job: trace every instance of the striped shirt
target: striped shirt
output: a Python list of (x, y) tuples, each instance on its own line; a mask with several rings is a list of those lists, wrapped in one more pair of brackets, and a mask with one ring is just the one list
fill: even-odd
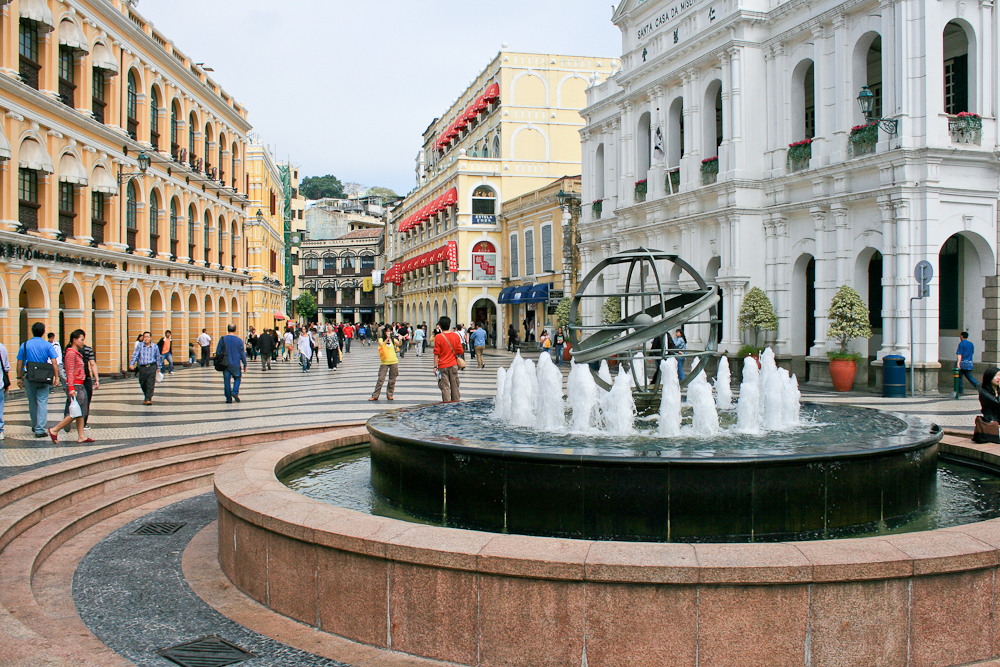
[(74, 347), (69, 347), (66, 352), (64, 359), (64, 369), (66, 373), (68, 389), (73, 387), (82, 386), (85, 380), (85, 369), (82, 355)]
[(158, 364), (161, 362), (161, 355), (158, 347), (152, 344), (148, 345), (140, 344), (133, 353), (130, 363), (131, 366), (144, 365), (155, 363)]

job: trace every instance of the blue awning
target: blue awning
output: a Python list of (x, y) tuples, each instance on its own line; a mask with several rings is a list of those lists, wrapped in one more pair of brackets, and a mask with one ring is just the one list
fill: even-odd
[(499, 296), (498, 302), (502, 304), (509, 303), (513, 295), (514, 291), (517, 291), (517, 286), (513, 286), (502, 289), (502, 290)]
[(550, 283), (546, 282), (533, 285), (530, 290), (521, 301), (523, 303), (540, 303), (548, 300)]
[(533, 286), (532, 284), (517, 286), (511, 296), (509, 303), (516, 304), (526, 303), (526, 300)]

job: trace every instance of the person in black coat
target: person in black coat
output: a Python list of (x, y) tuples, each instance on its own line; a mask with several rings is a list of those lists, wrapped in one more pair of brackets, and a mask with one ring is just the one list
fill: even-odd
[(263, 333), (257, 337), (257, 348), (260, 353), (262, 365), (262, 371), (270, 370), (271, 366), (272, 356), (277, 344), (276, 337), (270, 331), (265, 329)]
[(1000, 422), (1000, 370), (996, 367), (989, 367), (984, 374), (982, 383), (979, 388), (979, 398), (982, 410), (983, 420), (987, 422)]

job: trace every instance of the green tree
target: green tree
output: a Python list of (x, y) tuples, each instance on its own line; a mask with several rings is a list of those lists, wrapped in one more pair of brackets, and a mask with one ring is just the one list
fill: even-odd
[(389, 198), (393, 198), (398, 196), (397, 193), (390, 188), (378, 186), (375, 186), (368, 189), (367, 194), (369, 196), (381, 196)]
[[(556, 323), (560, 327), (566, 329), (569, 324), (569, 320), (570, 316), (572, 299), (566, 296), (559, 301), (555, 314)], [(578, 313), (576, 320), (576, 326), (582, 325), (582, 319)]]
[(297, 314), (304, 317), (308, 320), (312, 320), (315, 316), (317, 312), (317, 301), (315, 296), (310, 290), (303, 290), (300, 294), (295, 306)]
[(325, 176), (306, 177), (300, 181), (300, 190), (303, 196), (309, 199), (336, 198), (346, 198), (344, 187), (340, 180), (333, 175), (327, 175)]
[(751, 333), (753, 337), (751, 343), (756, 348), (760, 334), (766, 331), (775, 331), (778, 327), (778, 321), (772, 305), (765, 292), (757, 287), (753, 287), (745, 296), (741, 305), (738, 321), (741, 330)]
[(614, 324), (618, 322), (622, 319), (621, 314), (621, 298), (617, 296), (613, 296), (606, 299), (601, 309), (601, 320), (603, 324)]
[(832, 300), (828, 314), (830, 324), (826, 338), (838, 340), (840, 345), (839, 356), (854, 356), (847, 352), (847, 345), (853, 338), (870, 338), (872, 334), (869, 322), (869, 309), (855, 289), (845, 284), (841, 286)]

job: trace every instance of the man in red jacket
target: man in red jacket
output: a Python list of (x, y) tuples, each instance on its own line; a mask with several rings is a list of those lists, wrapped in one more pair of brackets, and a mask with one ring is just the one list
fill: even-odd
[(442, 402), (458, 402), (460, 399), (458, 367), (457, 355), (461, 355), (464, 351), (461, 336), (451, 330), (451, 319), (447, 316), (442, 316), (438, 322), (442, 333), (436, 334), (433, 352), (434, 358), (434, 369), (442, 395)]
[(350, 323), (346, 323), (344, 326), (345, 342), (345, 352), (349, 353), (351, 350), (351, 342), (354, 337), (355, 331), (354, 325)]

